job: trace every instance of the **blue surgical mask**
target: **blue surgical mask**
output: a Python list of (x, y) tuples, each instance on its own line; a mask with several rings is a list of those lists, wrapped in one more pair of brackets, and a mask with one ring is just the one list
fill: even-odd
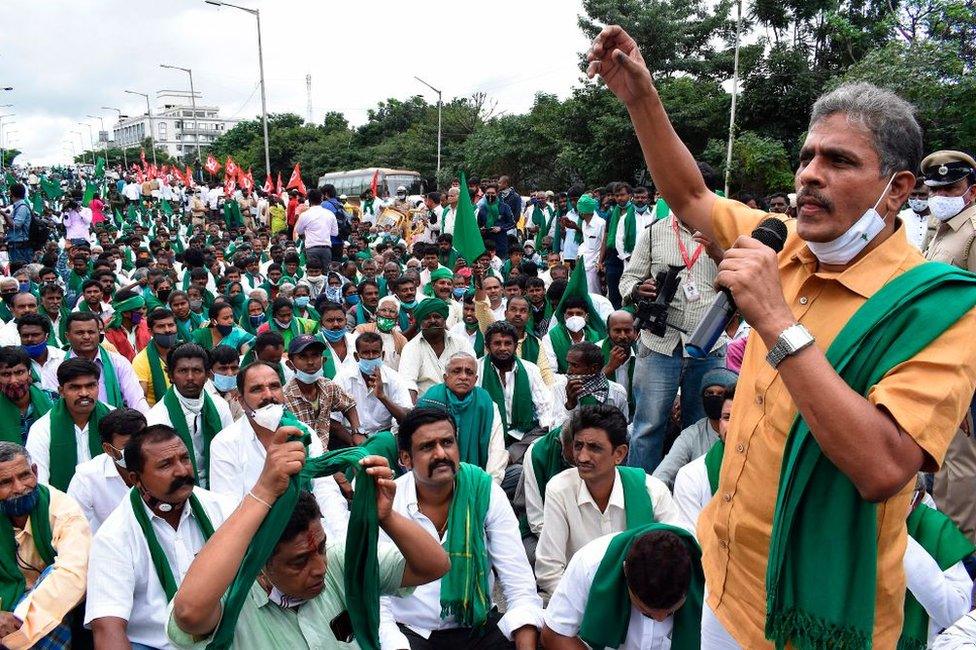
[(323, 377), (323, 370), (320, 368), (316, 373), (307, 373), (296, 369), (295, 376), (301, 383), (308, 384), (313, 384), (317, 382), (317, 380)]
[(360, 371), (363, 375), (372, 375), (375, 371), (375, 370), (383, 365), (383, 361), (382, 356), (374, 359), (360, 359), (358, 363)]
[(37, 485), (33, 490), (26, 494), (2, 500), (0, 500), (0, 513), (9, 517), (18, 517), (30, 514), (36, 506), (39, 496), (39, 491)]
[(249, 318), (251, 325), (255, 327), (259, 326), (265, 322), (267, 318), (266, 314), (262, 313), (257, 315), (250, 315)]
[(234, 327), (233, 325), (221, 325), (219, 324), (215, 326), (217, 330), (221, 336), (228, 336), (233, 331)]
[(31, 359), (37, 359), (43, 355), (47, 347), (46, 341), (33, 345), (23, 345), (21, 346)]
[(294, 303), (296, 307), (301, 308), (306, 308), (310, 301), (310, 296), (298, 296), (294, 298)]
[(463, 298), (468, 289), (465, 288), (454, 288), (453, 293), (454, 297), (459, 300)]
[(360, 296), (357, 294), (353, 294), (346, 297), (346, 302), (351, 305), (358, 305), (360, 302)]
[(19, 290), (21, 293), (25, 293), (29, 292), (30, 288), (30, 283), (28, 282), (22, 282), (20, 283), (19, 284)]
[(219, 392), (224, 393), (236, 389), (236, 375), (227, 375), (214, 372), (213, 375), (213, 383), (215, 387)]
[(341, 289), (338, 287), (330, 287), (326, 289), (326, 296), (330, 302), (340, 302), (342, 297), (341, 294)]
[(342, 340), (346, 333), (346, 328), (335, 329), (335, 330), (326, 328), (321, 330), (325, 338), (330, 342), (334, 343)]

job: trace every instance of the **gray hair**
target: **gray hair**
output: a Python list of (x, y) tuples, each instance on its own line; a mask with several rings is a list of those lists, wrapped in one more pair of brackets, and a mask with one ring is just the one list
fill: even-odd
[(849, 82), (820, 97), (813, 106), (809, 124), (810, 129), (818, 121), (837, 113), (846, 114), (848, 123), (861, 126), (870, 132), (875, 150), (879, 157), (881, 175), (888, 177), (897, 172), (906, 170), (918, 174), (922, 154), (922, 131), (915, 117), (915, 109), (911, 104), (894, 93), (865, 82)]
[(31, 459), (29, 453), (24, 446), (13, 442), (4, 441), (0, 441), (0, 464), (14, 460), (19, 457), (25, 458), (30, 465)]

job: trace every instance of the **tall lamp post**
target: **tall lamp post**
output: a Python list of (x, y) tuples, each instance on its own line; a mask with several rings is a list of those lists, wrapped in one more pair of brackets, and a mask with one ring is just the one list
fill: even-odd
[(437, 147), (437, 182), (440, 182), (441, 158), (442, 119), (442, 93), (441, 91), (417, 76), (414, 76), (415, 79), (435, 92), (438, 97), (438, 124)]
[[(124, 168), (127, 173), (128, 170), (127, 160), (126, 153), (126, 146), (124, 145), (120, 148), (122, 148), (123, 161)], [(118, 112), (118, 121), (121, 121), (122, 112), (120, 108), (112, 107), (104, 107), (104, 106), (100, 108), (103, 110), (112, 110)]]
[(78, 122), (79, 125), (87, 126), (89, 132), (92, 162), (93, 166), (97, 165), (95, 158), (94, 145), (94, 141), (92, 129), (91, 125), (85, 122)]
[(192, 70), (188, 68), (164, 64), (160, 64), (160, 68), (179, 70), (187, 73), (189, 77), (190, 90), (191, 96), (191, 104), (194, 116), (194, 137), (196, 145), (196, 149), (198, 164), (202, 169), (202, 160), (200, 146), (200, 135), (195, 100), (195, 93), (192, 74)]
[(103, 151), (104, 155), (105, 153), (106, 165), (108, 165), (107, 142), (108, 141), (107, 134), (104, 127), (104, 121), (102, 117), (93, 115), (86, 115), (87, 118), (99, 120), (100, 124), (100, 143), (101, 141), (101, 133), (106, 132), (106, 140), (103, 146)]
[(263, 64), (263, 52), (262, 45), (260, 15), (259, 10), (243, 7), (219, 0), (205, 0), (206, 3), (216, 6), (225, 6), (241, 10), (250, 14), (256, 18), (257, 26), (257, 37), (260, 79), (264, 148), (266, 167), (266, 173), (271, 174), (268, 132), (268, 127), (266, 103), (266, 88)]
[(726, 166), (724, 188), (727, 197), (729, 194), (729, 189), (733, 147), (735, 136), (735, 123), (737, 99), (739, 76), (739, 56), (741, 36), (742, 16), (742, 0), (737, 0), (737, 16), (734, 49), (734, 62), (732, 92), (730, 114), (729, 134), (728, 138), (726, 158)]
[(142, 96), (146, 99), (147, 111), (149, 122), (150, 137), (151, 143), (153, 164), (155, 168), (157, 162), (155, 148), (155, 138), (153, 118), (152, 111), (151, 113), (150, 99), (148, 94), (129, 90), (124, 90), (125, 93)]
[[(2, 138), (0, 138), (0, 168), (4, 168), (4, 149), (2, 145)], [(12, 114), (6, 114), (0, 115), (0, 135), (2, 135), (3, 119), (9, 117), (16, 115), (11, 113)], [(1, 106), (0, 108), (12, 107), (12, 104), (6, 104)]]

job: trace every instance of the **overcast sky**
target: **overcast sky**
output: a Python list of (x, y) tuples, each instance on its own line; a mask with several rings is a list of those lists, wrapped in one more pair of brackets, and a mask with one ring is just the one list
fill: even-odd
[[(327, 110), (342, 111), (353, 125), (365, 122), (366, 110), (387, 97), (405, 98), (420, 93), (433, 103), (437, 96), (413, 79), (416, 74), (444, 92), (444, 99), (484, 91), (497, 101), (500, 112), (525, 112), (536, 92), (545, 91), (565, 97), (580, 78), (577, 55), (589, 45), (577, 25), (580, 0), (496, 0), (490, 3), (384, 0), (325, 2), (309, 0), (238, 0), (238, 4), (261, 10), (268, 111), (307, 114), (305, 74), (312, 74), (313, 119), (318, 122)], [(1, 0), (0, 11), (0, 86), (14, 86), (13, 92), (0, 92), (1, 114), (16, 113), (3, 121), (4, 143), (24, 151), (17, 163), (48, 164), (69, 159), (69, 139), (79, 148), (79, 137), (69, 132), (82, 130), (86, 149), (89, 130), (78, 121), (91, 123), (97, 134), (98, 122), (85, 115), (101, 115), (110, 131), (116, 113), (99, 108), (112, 105), (131, 115), (145, 113), (144, 99), (123, 93), (126, 88), (154, 95), (160, 89), (188, 89), (186, 74), (158, 67), (161, 62), (193, 69), (195, 87), (206, 104), (218, 104), (223, 117), (249, 118), (261, 114), (255, 18), (237, 9), (211, 6), (202, 0)]]

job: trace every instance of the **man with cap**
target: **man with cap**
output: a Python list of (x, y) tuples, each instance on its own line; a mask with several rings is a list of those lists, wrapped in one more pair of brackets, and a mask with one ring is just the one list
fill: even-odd
[(588, 289), (592, 293), (602, 293), (599, 279), (600, 261), (601, 250), (606, 228), (606, 221), (595, 214), (598, 205), (596, 200), (590, 195), (583, 195), (577, 203), (577, 210), (582, 221), (578, 224), (582, 234), (582, 241), (579, 246), (578, 257), (585, 265)]
[(283, 388), (284, 404), (298, 419), (316, 433), (324, 448), (328, 450), (333, 411), (341, 413), (351, 424), (347, 434), (344, 429), (338, 436), (342, 444), (333, 444), (331, 448), (361, 444), (367, 437), (360, 432), (360, 424), (355, 401), (337, 384), (325, 377), (323, 372), (325, 343), (310, 334), (296, 336), (291, 342), (288, 349), (288, 365), (295, 371), (295, 375)]
[[(920, 168), (931, 193), (928, 199), (928, 209), (939, 223), (936, 232), (925, 253), (927, 259), (951, 264), (972, 271), (976, 270), (976, 160), (961, 151), (941, 150), (931, 154), (922, 160)], [(971, 498), (976, 485), (976, 443), (972, 438), (973, 418), (971, 408), (948, 448), (942, 468), (935, 476), (933, 494), (942, 512), (950, 516), (971, 539), (976, 539), (976, 502)]]
[(474, 350), (467, 337), (448, 332), (446, 322), (450, 311), (448, 303), (438, 298), (429, 298), (420, 302), (414, 310), (413, 315), (421, 331), (421, 336), (414, 337), (404, 346), (398, 371), (407, 383), (414, 402), (432, 386), (441, 382), (446, 370), (447, 361), (457, 352), (465, 352), (475, 357)]

